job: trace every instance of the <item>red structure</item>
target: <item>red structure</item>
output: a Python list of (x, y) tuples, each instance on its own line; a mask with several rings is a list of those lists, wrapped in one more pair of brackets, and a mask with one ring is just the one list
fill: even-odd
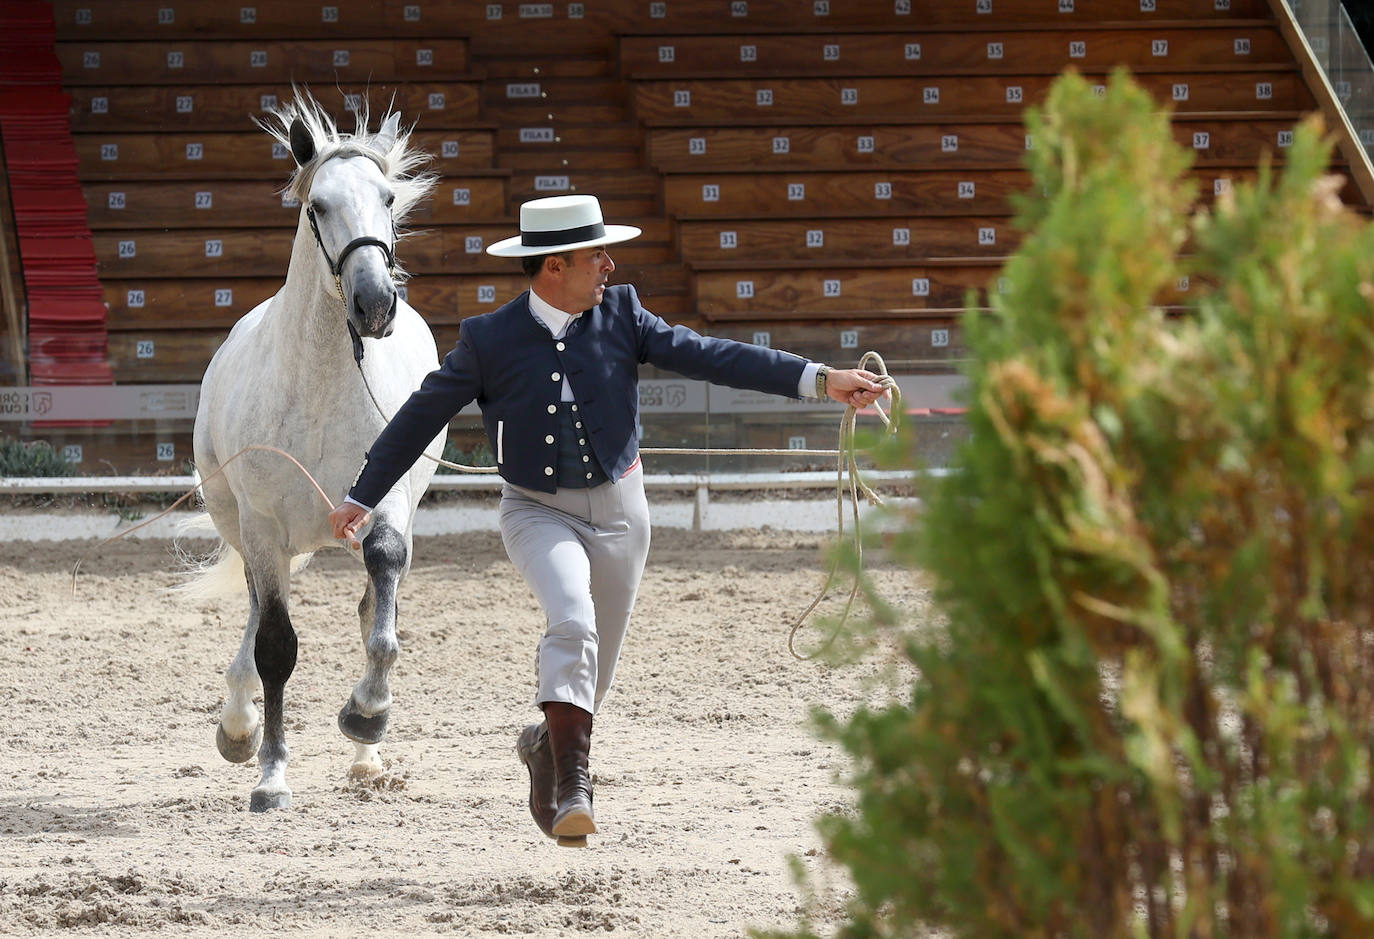
[(108, 358), (107, 312), (97, 274), (96, 260), (69, 122), (70, 96), (62, 91), (62, 69), (55, 50), (55, 28), (52, 8), (48, 3), (9, 0), (0, 11), (0, 122), (21, 257), (21, 271), (28, 299), (28, 363), (32, 385), (114, 384)]

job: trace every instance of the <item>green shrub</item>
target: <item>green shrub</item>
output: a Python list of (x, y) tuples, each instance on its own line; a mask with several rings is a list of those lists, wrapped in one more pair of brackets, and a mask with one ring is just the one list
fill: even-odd
[(23, 441), (6, 436), (0, 436), (0, 477), (54, 477), (75, 475), (74, 466), (67, 461), (46, 441)]
[[(853, 757), (857, 811), (820, 821), (830, 854), (848, 868), (856, 887), (841, 936), (1055, 937), (1374, 936), (1374, 806), (1370, 744), (1374, 729), (1374, 238), (1369, 225), (1343, 208), (1323, 170), (1330, 151), (1313, 124), (1298, 129), (1281, 175), (1262, 164), (1255, 185), (1239, 185), (1190, 220), (1189, 155), (1173, 143), (1167, 115), (1120, 73), (1101, 97), (1073, 74), (1057, 81), (1043, 109), (1028, 116), (1034, 189), (1018, 206), (1025, 237), (986, 316), (967, 319), (970, 435), (950, 476), (926, 487), (924, 514), (910, 516), (893, 552), (931, 575), (944, 624), (904, 626), (904, 652), (920, 673), (907, 701), (822, 723)], [(1170, 318), (1155, 304), (1187, 274), (1193, 299), (1186, 315)]]

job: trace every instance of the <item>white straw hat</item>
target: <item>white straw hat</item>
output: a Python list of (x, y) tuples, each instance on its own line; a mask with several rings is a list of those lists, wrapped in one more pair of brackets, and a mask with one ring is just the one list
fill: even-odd
[(524, 257), (551, 254), (587, 247), (613, 244), (629, 240), (641, 234), (641, 229), (633, 226), (604, 224), (599, 201), (592, 195), (569, 195), (537, 199), (524, 203), (520, 210), (520, 234), (487, 246), (486, 253), (499, 257)]

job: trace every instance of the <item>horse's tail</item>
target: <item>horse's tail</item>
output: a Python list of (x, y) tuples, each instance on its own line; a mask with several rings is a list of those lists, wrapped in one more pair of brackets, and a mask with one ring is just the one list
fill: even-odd
[[(206, 513), (198, 513), (178, 523), (174, 541), (181, 566), (181, 576), (177, 585), (172, 588), (174, 592), (192, 601), (212, 601), (243, 593), (245, 582), (244, 564), (241, 555), (218, 535), (210, 515)], [(208, 555), (196, 554), (182, 547), (180, 538), (218, 538), (217, 544)]]

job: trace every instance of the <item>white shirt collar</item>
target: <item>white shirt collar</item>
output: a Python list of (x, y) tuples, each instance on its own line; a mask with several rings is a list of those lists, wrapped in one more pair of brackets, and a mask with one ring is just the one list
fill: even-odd
[(529, 302), (531, 311), (549, 330), (555, 339), (562, 338), (572, 321), (576, 319), (576, 315), (567, 313), (558, 309), (538, 295), (531, 286), (529, 293)]

